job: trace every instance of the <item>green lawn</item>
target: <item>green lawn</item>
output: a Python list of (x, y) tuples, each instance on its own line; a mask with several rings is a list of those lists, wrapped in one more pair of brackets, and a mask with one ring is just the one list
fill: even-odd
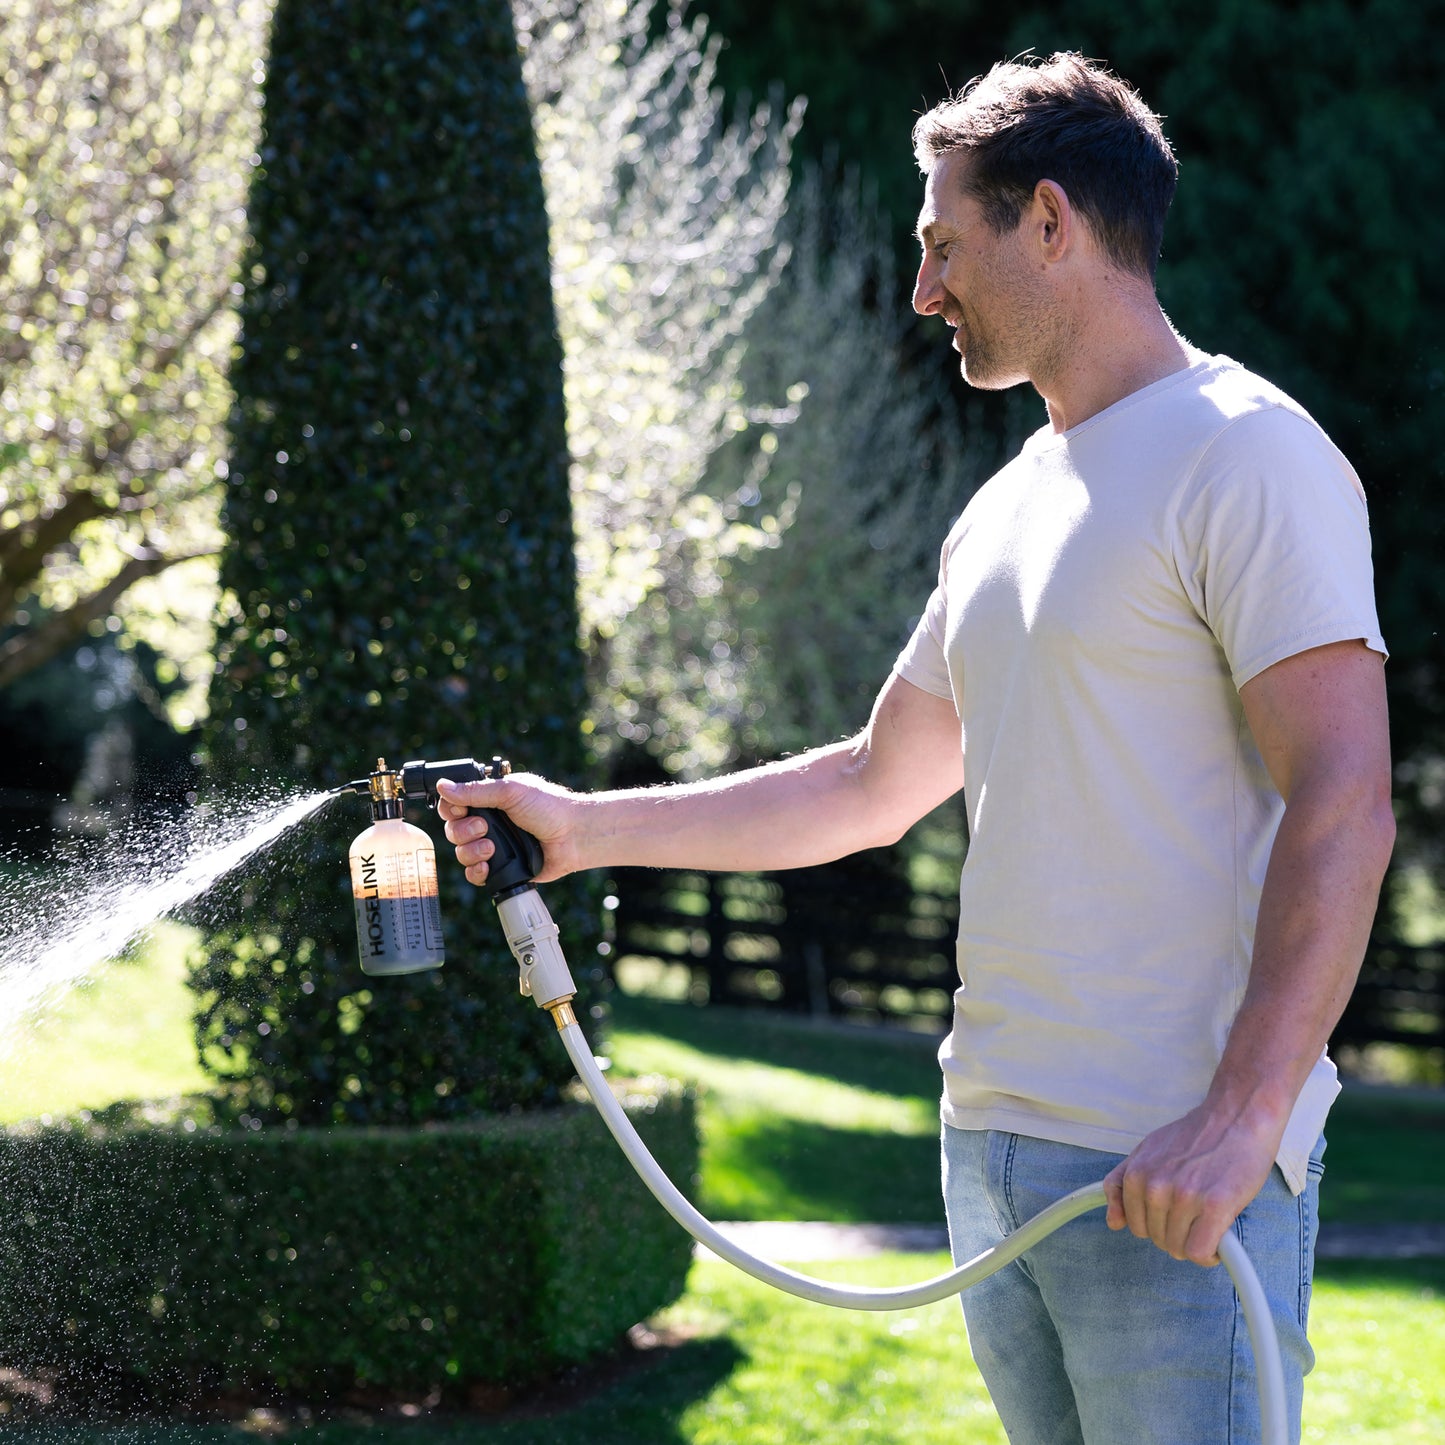
[(940, 1222), (936, 1045), (924, 1039), (819, 1029), (770, 1015), (709, 1010), (636, 998), (618, 998), (604, 1049), (622, 1073), (662, 1073), (699, 1084), (703, 1142), (700, 1208), (717, 1218), (852, 1221)]
[[(709, 1258), (696, 1264), (686, 1296), (652, 1324), (668, 1341), (644, 1365), (571, 1406), (527, 1418), (358, 1416), (306, 1424), (256, 1418), (244, 1426), (33, 1426), (2, 1422), (6, 1436), (41, 1445), (236, 1445), (270, 1434), (318, 1445), (791, 1445), (837, 1439), (891, 1445), (1004, 1440), (968, 1355), (960, 1314), (952, 1302), (890, 1315), (844, 1313), (793, 1300)], [(669, 1072), (699, 1082), (705, 1147), (698, 1198), (714, 1217), (938, 1220), (936, 1070), (930, 1042), (620, 997), (605, 1048), (622, 1072)], [(1397, 1445), (1445, 1439), (1445, 1260), (1322, 1265), (1311, 1316), (1319, 1363), (1307, 1396), (1305, 1439)], [(132, 961), (114, 965), (26, 1033), (0, 1076), (0, 1119), (103, 1105), (117, 1097), (184, 1092), (204, 1083), (190, 1056), (189, 1001), (181, 975), (185, 931), (167, 928)], [(1445, 1161), (1439, 1148), (1445, 1104), (1357, 1090), (1333, 1117), (1326, 1208), (1334, 1219), (1445, 1219)], [(911, 1281), (946, 1267), (942, 1256), (886, 1256), (805, 1268), (830, 1277), (877, 1284)]]
[[(960, 1312), (952, 1301), (889, 1315), (848, 1313), (796, 1301), (712, 1260), (697, 1263), (685, 1298), (653, 1323), (673, 1341), (642, 1368), (571, 1406), (533, 1418), (497, 1420), (444, 1414), (409, 1422), (392, 1416), (298, 1425), (253, 1420), (249, 1427), (129, 1427), (106, 1429), (5, 1428), (6, 1436), (37, 1445), (238, 1445), (272, 1432), (307, 1445), (801, 1445), (842, 1440), (867, 1445), (1001, 1445), (1005, 1438), (970, 1360)], [(1307, 1390), (1305, 1440), (1366, 1445), (1435, 1445), (1445, 1434), (1445, 1372), (1440, 1369), (1441, 1340), (1445, 1338), (1445, 1261), (1424, 1266), (1328, 1266), (1316, 1288), (1312, 1330), (1320, 1361)], [(903, 1282), (947, 1267), (944, 1256), (893, 1256), (815, 1267), (834, 1278), (875, 1285)]]
[(178, 925), (163, 923), (126, 958), (109, 965), (0, 1042), (0, 1123), (102, 1107), (121, 1098), (152, 1098), (202, 1090), (210, 1083), (196, 1061), (191, 1029), (192, 997), (185, 985), (185, 950), (194, 933)]
[(1392, 1262), (1358, 1261), (1326, 1262), (1319, 1267), (1311, 1309), (1311, 1338), (1319, 1362), (1307, 1385), (1304, 1436), (1307, 1441), (1402, 1445), (1445, 1440), (1445, 1259)]
[[(618, 997), (606, 1049), (622, 1072), (662, 1072), (700, 1084), (704, 1145), (699, 1206), (716, 1218), (941, 1221), (938, 1193), (938, 1070), (931, 1040), (815, 1026), (776, 1015), (700, 1008), (648, 998)], [(1370, 1223), (1445, 1221), (1445, 1090), (1435, 1096), (1347, 1086), (1331, 1113), (1321, 1213), (1327, 1221)]]

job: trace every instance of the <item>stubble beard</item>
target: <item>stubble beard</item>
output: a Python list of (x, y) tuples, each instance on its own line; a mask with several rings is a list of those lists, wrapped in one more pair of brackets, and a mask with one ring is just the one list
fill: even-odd
[(969, 316), (956, 297), (948, 293), (946, 316), (960, 318), (955, 330), (956, 338), (960, 336), (962, 344), (954, 343), (960, 355), (960, 374), (969, 385), (980, 390), (1004, 390), (1029, 379), (1027, 368), (1018, 356), (1011, 356), (1017, 349), (980, 322), (976, 316)]
[(960, 372), (968, 385), (981, 390), (1003, 390), (1027, 381), (1037, 386), (1041, 377), (1055, 368), (1062, 339), (1057, 335), (1058, 321), (1033, 276), (1009, 258), (992, 269), (988, 287), (996, 320), (991, 325), (983, 324), (976, 315), (970, 316), (956, 296), (946, 291), (945, 316), (961, 320)]
[(1016, 367), (1010, 368), (1001, 357), (994, 342), (970, 329), (965, 333), (964, 344), (960, 351), (960, 371), (963, 378), (971, 387), (982, 390), (1003, 390), (1027, 378)]

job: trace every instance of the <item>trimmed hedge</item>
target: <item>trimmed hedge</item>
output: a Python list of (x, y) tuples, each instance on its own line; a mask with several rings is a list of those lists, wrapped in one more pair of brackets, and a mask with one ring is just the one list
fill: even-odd
[[(22, 1371), (51, 1370), (72, 1381), (113, 1378), (118, 1369), (173, 1391), (198, 1384), (267, 1384), (324, 1390), (363, 1385), (401, 1389), (527, 1382), (611, 1346), (627, 1328), (677, 1297), (685, 1284), (692, 1242), (653, 1202), (590, 1105), (428, 1128), (221, 1129), (69, 1126), (0, 1133), (0, 1363)], [(623, 1102), (668, 1174), (686, 1187), (697, 1166), (693, 1103), (679, 1086), (649, 1083)]]

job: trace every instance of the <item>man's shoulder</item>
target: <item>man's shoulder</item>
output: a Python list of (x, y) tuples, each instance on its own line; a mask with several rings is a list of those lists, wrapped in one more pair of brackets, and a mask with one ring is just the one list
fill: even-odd
[(1245, 418), (1259, 418), (1252, 428), (1274, 429), (1286, 434), (1305, 428), (1324, 436), (1324, 430), (1303, 405), (1278, 385), (1225, 356), (1209, 357), (1205, 364), (1198, 368), (1194, 384), (1180, 401), (1195, 412), (1204, 430), (1219, 434), (1229, 430)]
[(1226, 416), (1236, 416), (1258, 411), (1280, 409), (1306, 416), (1305, 409), (1277, 384), (1227, 356), (1222, 354), (1207, 357), (1199, 368), (1195, 390), (1199, 399)]
[(1165, 406), (1151, 418), (1150, 431), (1163, 450), (1171, 450), (1181, 464), (1178, 475), (1188, 484), (1215, 474), (1260, 468), (1313, 469), (1323, 466), (1346, 473), (1359, 485), (1352, 468), (1323, 428), (1300, 403), (1278, 385), (1225, 356), (1211, 356), (1192, 368), (1185, 385), (1176, 388)]
[(1176, 497), (1178, 517), (1202, 516), (1220, 507), (1272, 505), (1307, 511), (1324, 508), (1327, 496), (1349, 497), (1351, 509), (1365, 500), (1362, 483), (1353, 466), (1309, 412), (1279, 387), (1223, 357), (1201, 382), (1199, 392), (1204, 409), (1194, 434), (1194, 461), (1184, 474)]
[(1295, 451), (1304, 459), (1317, 461), (1326, 457), (1354, 473), (1324, 429), (1302, 405), (1280, 387), (1225, 357), (1216, 357), (1199, 383), (1199, 397), (1204, 413), (1205, 448), (1216, 461), (1225, 461), (1236, 455), (1268, 457), (1277, 462)]

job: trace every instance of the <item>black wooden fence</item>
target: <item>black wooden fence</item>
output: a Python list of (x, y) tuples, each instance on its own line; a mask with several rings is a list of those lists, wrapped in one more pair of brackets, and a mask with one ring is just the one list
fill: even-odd
[(1359, 1046), (1379, 1042), (1438, 1048), (1445, 1047), (1445, 946), (1417, 947), (1386, 938), (1372, 939), (1356, 988), (1336, 1029), (1332, 1042)]
[(695, 999), (728, 1004), (763, 1004), (809, 1014), (928, 1022), (948, 1018), (956, 979), (953, 944), (958, 914), (957, 897), (935, 895), (913, 888), (890, 853), (879, 850), (822, 867), (771, 874), (716, 874), (625, 869), (615, 878), (615, 946), (618, 957), (642, 956), (689, 968)]
[[(699, 1001), (773, 1007), (804, 1013), (943, 1029), (950, 1017), (956, 977), (953, 946), (958, 914), (957, 895), (932, 893), (912, 887), (890, 852), (862, 854), (825, 867), (771, 874), (712, 874), (626, 869), (615, 877), (614, 956), (650, 958), (689, 970), (691, 995)], [(1393, 940), (1374, 940), (1333, 1042), (1356, 1046), (1378, 1042), (1445, 1048), (1445, 947), (1415, 948)]]

